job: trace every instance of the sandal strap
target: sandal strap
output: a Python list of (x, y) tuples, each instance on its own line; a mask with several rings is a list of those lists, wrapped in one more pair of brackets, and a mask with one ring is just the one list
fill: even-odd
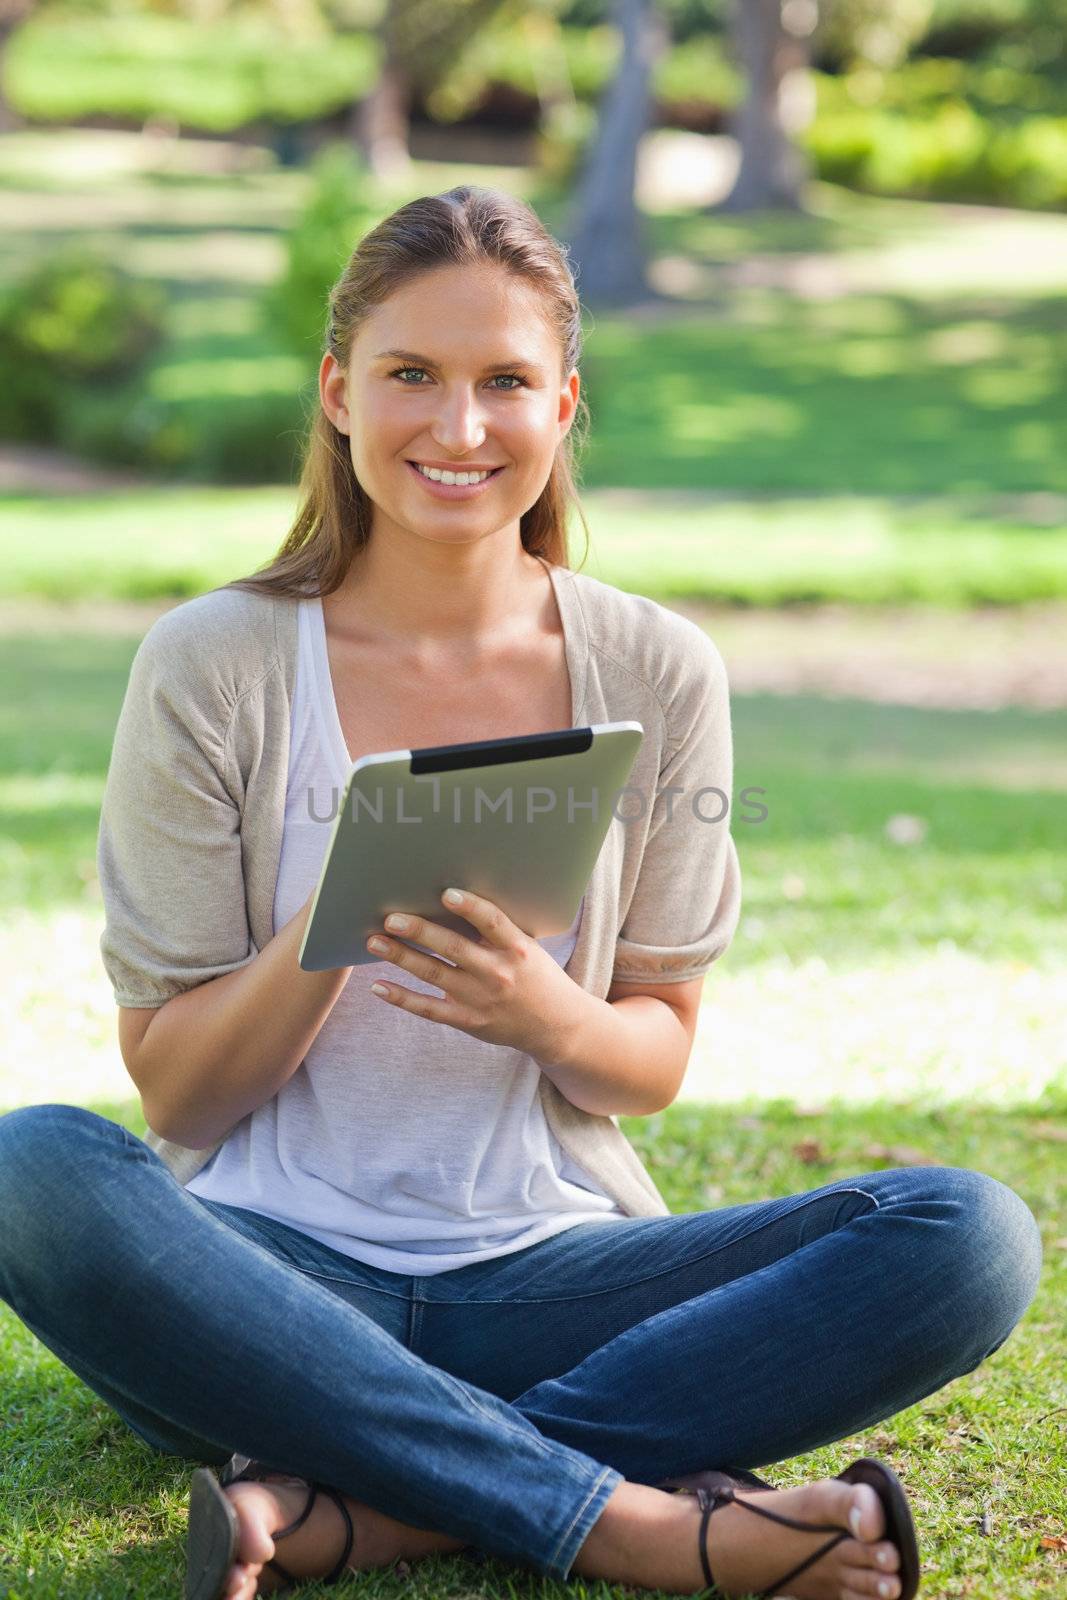
[(264, 1565), (270, 1567), (284, 1579), (288, 1585), (295, 1586), (299, 1580), (291, 1573), (278, 1561), (274, 1558), (268, 1558)]
[(837, 1536), (829, 1540), (824, 1546), (774, 1582), (763, 1594), (772, 1598), (781, 1592), (783, 1586), (820, 1559), (845, 1538), (849, 1537), (848, 1531), (844, 1529), (839, 1529)]
[(834, 1524), (818, 1524), (788, 1517), (738, 1498), (733, 1488), (723, 1486), (710, 1490), (699, 1488), (696, 1493), (702, 1512), (699, 1539), (700, 1555), (707, 1588), (715, 1588), (707, 1547), (706, 1533), (710, 1517), (714, 1511), (727, 1504), (737, 1504), (778, 1523), (804, 1531), (814, 1532), (818, 1531), (833, 1532), (835, 1536), (760, 1593), (759, 1600), (771, 1600), (782, 1591), (785, 1584), (812, 1566), (839, 1543), (850, 1536), (848, 1530)]
[(747, 1500), (737, 1500), (734, 1490), (727, 1489), (718, 1492), (724, 1495), (729, 1495), (730, 1499), (754, 1513), (784, 1525), (803, 1531), (840, 1533), (844, 1536), (848, 1537), (848, 1530), (841, 1528), (839, 1524), (820, 1524), (793, 1518), (770, 1510)]
[[(288, 1528), (276, 1531), (272, 1536), (276, 1541), (297, 1529), (306, 1519), (320, 1491), (331, 1498), (341, 1511), (346, 1527), (346, 1540), (343, 1554), (332, 1570), (325, 1576), (314, 1580), (320, 1583), (330, 1585), (337, 1583), (345, 1572), (354, 1541), (354, 1531), (351, 1516), (343, 1499), (333, 1488), (324, 1484), (314, 1483), (309, 1486), (309, 1497), (303, 1513)], [(269, 1558), (265, 1564), (272, 1568), (289, 1583), (295, 1585), (299, 1580), (275, 1558)]]
[[(298, 1530), (308, 1520), (320, 1491), (330, 1497), (341, 1513), (345, 1524), (345, 1545), (341, 1557), (329, 1574), (315, 1581), (325, 1584), (335, 1584), (347, 1569), (347, 1565), (354, 1543), (354, 1530), (351, 1516), (341, 1495), (331, 1486), (317, 1482), (308, 1482), (306, 1502), (300, 1514), (287, 1526), (274, 1531), (272, 1538), (277, 1542)], [(237, 1481), (265, 1481), (270, 1477), (292, 1477), (281, 1469), (274, 1468), (260, 1461), (234, 1453), (219, 1474), (219, 1482), (224, 1486)], [(277, 1558), (268, 1558), (265, 1564), (275, 1571), (291, 1585), (299, 1581)]]
[(316, 1486), (312, 1484), (308, 1486), (308, 1495), (302, 1512), (288, 1526), (274, 1531), (271, 1537), (276, 1541), (286, 1537), (299, 1529), (306, 1521), (310, 1515), (316, 1499), (317, 1491)]
[(325, 1584), (335, 1584), (347, 1570), (349, 1557), (354, 1544), (354, 1530), (351, 1516), (342, 1496), (331, 1486), (324, 1484), (316, 1484), (315, 1487), (331, 1498), (342, 1514), (346, 1528), (346, 1540), (344, 1550), (336, 1565), (326, 1577), (317, 1580)]
[(733, 1490), (726, 1487), (709, 1490), (700, 1486), (695, 1492), (702, 1513), (699, 1534), (699, 1551), (707, 1588), (715, 1590), (716, 1586), (712, 1573), (707, 1548), (707, 1527), (712, 1514), (733, 1499)]

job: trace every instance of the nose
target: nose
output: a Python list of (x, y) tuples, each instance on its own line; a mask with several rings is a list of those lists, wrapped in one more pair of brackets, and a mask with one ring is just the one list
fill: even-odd
[(443, 453), (459, 457), (481, 447), (487, 434), (477, 398), (465, 389), (459, 388), (443, 396), (434, 422), (429, 431)]

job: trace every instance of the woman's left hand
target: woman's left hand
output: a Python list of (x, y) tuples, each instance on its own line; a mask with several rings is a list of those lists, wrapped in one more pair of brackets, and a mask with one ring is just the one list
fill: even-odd
[[(481, 944), (426, 919), (409, 915), (400, 938), (391, 937), (391, 918), (386, 918), (386, 950), (369, 949), (420, 979), (445, 991), (445, 999), (422, 994), (385, 980), (387, 1002), (426, 1019), (447, 1024), (487, 1042), (511, 1046), (551, 1064), (572, 1017), (577, 997), (583, 993), (558, 963), (538, 942), (517, 927), (498, 906), (484, 898), (464, 891), (462, 904), (448, 907), (470, 922), (482, 936)], [(424, 945), (434, 955), (412, 949), (400, 939)]]

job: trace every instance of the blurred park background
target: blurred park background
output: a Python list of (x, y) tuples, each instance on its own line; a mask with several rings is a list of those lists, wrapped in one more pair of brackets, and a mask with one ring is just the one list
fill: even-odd
[[(1047, 1275), (1030, 1317), (995, 1362), (864, 1439), (918, 1492), (934, 1554), (929, 1594), (983, 1600), (1067, 1594), (1064, 1512), (1067, 1045), (1067, 0), (259, 0), (0, 0), (0, 654), (4, 665), (0, 1107), (67, 1099), (144, 1129), (117, 1047), (115, 1009), (100, 961), (95, 839), (112, 736), (135, 647), (156, 615), (265, 561), (289, 530), (300, 444), (315, 395), (327, 290), (363, 231), (404, 200), (469, 180), (524, 196), (571, 251), (586, 314), (582, 380), (592, 413), (581, 495), (592, 538), (572, 528), (571, 565), (692, 615), (720, 645), (731, 677), (737, 782), (765, 790), (767, 822), (735, 825), (746, 890), (737, 939), (712, 972), (683, 1097), (663, 1115), (623, 1122), (677, 1211), (790, 1192), (877, 1167), (928, 1161), (980, 1167), (1016, 1187), (1039, 1217)], [(22, 1329), (0, 1318), (5, 1393), (42, 1422), (31, 1462), (5, 1461), (18, 1595), (165, 1593), (185, 1505), (173, 1467), (145, 1468), (120, 1555), (106, 1507), (128, 1491), (136, 1444)], [(47, 1474), (61, 1481), (54, 1534), (29, 1527), (21, 1495)], [(852, 1459), (834, 1446), (788, 1466), (798, 1481)], [(63, 1522), (94, 1496), (104, 1520), (64, 1543)]]

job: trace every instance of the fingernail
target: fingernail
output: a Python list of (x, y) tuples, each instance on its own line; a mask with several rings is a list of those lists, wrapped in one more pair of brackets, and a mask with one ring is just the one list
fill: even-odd
[(883, 1567), (888, 1566), (890, 1558), (888, 1552), (881, 1550), (876, 1554), (876, 1560), (879, 1565)]
[(385, 926), (391, 930), (396, 931), (404, 931), (409, 925), (409, 920), (406, 916), (399, 914), (389, 914), (385, 920)]
[(892, 1580), (884, 1579), (879, 1582), (878, 1588), (878, 1592), (881, 1596), (886, 1597), (891, 1596), (893, 1589)]
[(854, 1534), (859, 1538), (860, 1532), (859, 1526), (861, 1515), (861, 1508), (854, 1504), (851, 1508), (849, 1514), (849, 1524)]
[(447, 902), (454, 905), (462, 904), (463, 895), (455, 889), (451, 888), (445, 891), (444, 897)]

